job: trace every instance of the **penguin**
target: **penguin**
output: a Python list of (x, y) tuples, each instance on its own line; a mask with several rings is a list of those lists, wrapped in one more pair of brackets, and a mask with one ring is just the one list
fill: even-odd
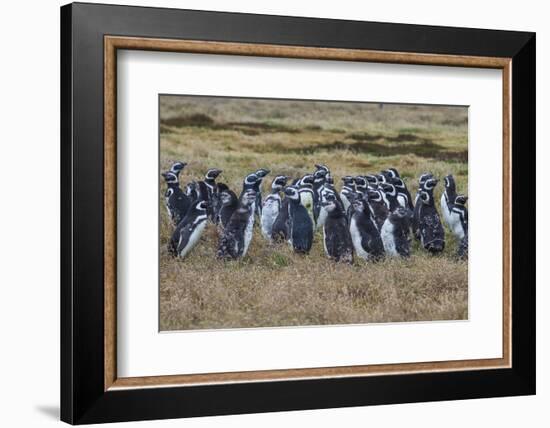
[(368, 202), (363, 199), (358, 198), (353, 202), (354, 210), (349, 226), (350, 234), (355, 252), (358, 257), (367, 260), (379, 260), (385, 255), (384, 247), (377, 223), (376, 222)]
[(458, 256), (461, 258), (467, 258), (468, 254), (468, 210), (466, 206), (467, 196), (456, 195), (452, 203), (446, 205), (450, 208), (448, 223), (449, 227), (452, 233), (459, 242)]
[(278, 214), (272, 226), (271, 240), (276, 242), (285, 241), (289, 241), (290, 237), (290, 232), (289, 203), (290, 201), (288, 197), (284, 197), (281, 202), (281, 206)]
[(223, 171), (219, 169), (213, 168), (207, 171), (204, 177), (204, 180), (198, 182), (197, 185), (198, 185), (199, 199), (203, 200), (208, 201), (208, 215), (210, 219), (214, 222), (215, 218), (214, 208), (218, 206), (217, 196), (217, 188), (216, 179)]
[(400, 178), (400, 175), (396, 168), (389, 168), (385, 170), (384, 170), (381, 172), (384, 177), (388, 178), (392, 178), (392, 179), (396, 178)]
[(418, 231), (419, 213), (421, 206), (419, 202), (420, 198), (420, 192), (428, 190), (426, 186), (427, 181), (432, 179), (436, 180), (435, 182), (429, 182), (428, 187), (435, 187), (437, 181), (431, 173), (426, 172), (422, 174), (419, 178), (419, 186), (415, 197), (413, 213), (412, 228), (413, 235), (416, 239), (420, 240), (420, 235)]
[[(243, 180), (242, 189), (241, 193), (239, 197), (239, 200), (241, 200), (247, 190), (255, 190), (257, 187), (257, 183), (261, 180), (256, 173), (249, 173)], [(256, 212), (256, 201), (254, 201), (254, 212)]]
[(383, 199), (381, 191), (371, 189), (367, 189), (367, 193), (368, 207), (371, 212), (376, 225), (379, 231), (381, 229), (383, 224), (389, 215), (389, 211)]
[(354, 178), (350, 176), (345, 176), (340, 179), (344, 182), (340, 193), (340, 197), (343, 204), (344, 210), (347, 211), (351, 203), (350, 198), (350, 194), (354, 193), (355, 191)]
[[(320, 201), (326, 198), (327, 194), (332, 194), (337, 199), (339, 203), (343, 206), (342, 202), (334, 186), (327, 183), (321, 189)], [(324, 226), (328, 213), (325, 207), (320, 202), (319, 213), (317, 218), (316, 225), (317, 229)]]
[(178, 162), (173, 163), (169, 171), (169, 172), (174, 173), (179, 179), (179, 175), (183, 169), (187, 166), (187, 163), (178, 161)]
[(410, 257), (410, 252), (409, 231), (412, 214), (408, 209), (399, 206), (395, 211), (391, 212), (381, 228), (381, 236), (385, 252), (388, 256), (397, 257), (395, 256)]
[(376, 175), (368, 174), (365, 177), (368, 183), (368, 188), (372, 189), (376, 189), (377, 188), (379, 183), (377, 178)]
[(285, 188), (284, 192), (289, 201), (288, 209), (289, 215), (289, 240), (295, 252), (307, 254), (311, 250), (313, 239), (313, 223), (305, 207), (301, 204), (299, 190), (296, 186), (290, 186)]
[(323, 227), (323, 239), (325, 252), (329, 258), (337, 262), (353, 263), (353, 247), (346, 217), (342, 205), (337, 200), (334, 194), (328, 193), (321, 202), (327, 211), (327, 217)]
[(313, 203), (313, 210), (314, 224), (317, 226), (318, 219), (321, 208), (321, 192), (326, 182), (326, 178), (327, 172), (325, 169), (317, 169), (313, 175), (314, 180), (313, 181), (313, 194), (314, 198)]
[(407, 187), (402, 178), (398, 177), (393, 177), (389, 179), (388, 178), (388, 182), (395, 186), (397, 193), (397, 199), (399, 203), (403, 208), (407, 208), (412, 211), (414, 208), (413, 202), (409, 191)]
[(355, 191), (363, 197), (365, 195), (368, 188), (368, 182), (366, 176), (356, 176), (355, 178), (354, 176)]
[(190, 201), (193, 202), (199, 199), (200, 195), (199, 192), (199, 188), (197, 182), (193, 181), (189, 183), (186, 186), (185, 194), (189, 197)]
[[(460, 195), (455, 198), (454, 207), (453, 205), (452, 209), (453, 214), (457, 214), (459, 217), (463, 234), (459, 244), (457, 254), (458, 258), (463, 259), (468, 259), (468, 211), (465, 205), (467, 201), (468, 197)], [(454, 216), (450, 217), (454, 219)], [(460, 234), (455, 235), (459, 236)]]
[(418, 232), (420, 236), (420, 241), (423, 247), (430, 253), (435, 254), (442, 252), (445, 247), (444, 230), (434, 202), (433, 188), (421, 191), (419, 197), (419, 203)]
[(219, 211), (218, 211), (216, 223), (221, 226), (222, 230), (226, 227), (229, 220), (234, 211), (238, 208), (239, 200), (234, 192), (228, 188), (226, 189), (222, 189), (219, 194), (219, 197), (221, 204)]
[(191, 200), (180, 188), (177, 174), (172, 172), (161, 173), (167, 185), (167, 188), (164, 195), (165, 199), (165, 205), (168, 213), (173, 225), (177, 226), (180, 221), (184, 218), (191, 204)]
[(310, 174), (306, 174), (300, 179), (298, 183), (300, 199), (301, 204), (305, 207), (312, 220), (313, 224), (315, 224), (314, 208), (314, 204), (315, 196), (313, 188), (314, 176)]
[(270, 241), (272, 240), (272, 233), (273, 227), (281, 208), (282, 201), (280, 193), (286, 185), (288, 177), (284, 176), (278, 176), (272, 181), (271, 188), (271, 193), (267, 196), (263, 202), (261, 217), (261, 231), (263, 236)]
[(169, 245), (169, 250), (172, 255), (183, 258), (190, 252), (200, 239), (206, 225), (207, 215), (207, 210), (208, 202), (203, 200), (198, 200), (192, 204), (183, 220), (178, 224), (172, 235)]
[(387, 182), (383, 182), (380, 186), (382, 193), (381, 193), (385, 203), (389, 211), (392, 212), (396, 210), (397, 208), (401, 206), (397, 198), (398, 196), (397, 190), (394, 185)]
[(256, 175), (259, 179), (252, 188), (256, 192), (256, 196), (255, 211), (257, 216), (261, 219), (262, 207), (262, 202), (261, 185), (263, 180), (271, 171), (266, 169), (261, 168), (255, 172)]
[(456, 184), (453, 175), (447, 175), (444, 179), (444, 185), (445, 189), (441, 196), (440, 203), (442, 215), (445, 221), (449, 226), (450, 229), (452, 230), (451, 222), (450, 221), (451, 207), (457, 195), (456, 188)]
[(330, 170), (326, 165), (322, 164), (315, 164), (316, 169), (317, 171), (322, 170), (326, 172), (328, 176), (329, 173), (330, 175)]
[(256, 192), (251, 189), (245, 191), (240, 200), (238, 208), (235, 210), (225, 228), (219, 242), (217, 253), (217, 257), (221, 259), (236, 259), (244, 257), (248, 250), (253, 234), (253, 227), (255, 219), (255, 214), (254, 209), (256, 198)]

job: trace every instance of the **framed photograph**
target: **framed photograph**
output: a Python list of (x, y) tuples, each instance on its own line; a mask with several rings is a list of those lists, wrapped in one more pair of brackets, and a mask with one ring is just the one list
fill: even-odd
[(61, 420), (75, 424), (535, 394), (535, 204), (534, 191), (535, 167), (535, 35), (531, 33), (73, 3), (61, 8), (61, 153), (62, 159)]

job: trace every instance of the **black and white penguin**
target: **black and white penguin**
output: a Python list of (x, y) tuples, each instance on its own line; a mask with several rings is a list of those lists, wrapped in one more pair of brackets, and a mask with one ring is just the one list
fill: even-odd
[[(454, 177), (451, 175), (447, 175), (444, 179), (444, 183), (445, 189), (441, 196), (440, 202), (442, 215), (449, 228), (453, 231), (453, 226), (456, 222), (456, 218), (453, 222), (450, 217), (452, 212), (452, 207), (457, 196), (456, 185)], [(460, 240), (461, 238), (459, 235), (458, 237)], [(457, 236), (454, 232), (452, 233)]]
[(178, 224), (172, 235), (169, 245), (169, 249), (170, 253), (181, 258), (183, 258), (190, 252), (200, 239), (206, 225), (207, 216), (207, 211), (208, 201), (198, 200), (192, 204), (183, 220)]
[(218, 206), (217, 195), (217, 188), (216, 179), (223, 171), (219, 169), (213, 168), (207, 171), (204, 177), (204, 180), (198, 182), (197, 185), (198, 185), (199, 199), (208, 201), (208, 214), (212, 221), (215, 221), (214, 215), (215, 217), (214, 209)]
[(263, 204), (261, 218), (261, 230), (262, 234), (267, 240), (272, 241), (272, 236), (273, 226), (281, 210), (282, 200), (280, 193), (286, 185), (287, 181), (289, 177), (285, 176), (278, 176), (272, 181), (271, 188), (271, 193), (264, 199)]
[(396, 187), (394, 185), (387, 182), (383, 182), (380, 186), (382, 196), (387, 207), (390, 212), (394, 211), (401, 206), (398, 200), (398, 195)]
[(445, 247), (445, 236), (442, 224), (434, 202), (433, 187), (432, 189), (420, 191), (419, 200), (420, 207), (418, 211), (418, 232), (422, 246), (428, 251), (434, 255), (443, 251)]
[[(321, 190), (320, 195), (320, 201), (324, 200), (328, 194), (332, 194), (340, 203), (343, 206), (342, 202), (336, 190), (332, 184), (325, 183)], [(324, 226), (328, 213), (328, 212), (321, 202), (320, 204), (319, 211), (317, 218), (316, 225), (317, 229)]]
[(369, 208), (372, 212), (373, 218), (379, 230), (381, 229), (383, 224), (389, 215), (389, 211), (385, 202), (382, 196), (382, 192), (378, 190), (368, 189), (367, 193), (367, 197)]
[(217, 253), (217, 257), (223, 259), (235, 259), (244, 257), (248, 250), (253, 234), (253, 227), (255, 219), (255, 215), (254, 208), (256, 199), (256, 195), (255, 191), (250, 189), (246, 191), (241, 197), (239, 203), (239, 207), (235, 210), (225, 228), (219, 242)]
[(419, 180), (419, 186), (417, 190), (414, 202), (413, 216), (412, 225), (412, 229), (413, 235), (416, 239), (420, 240), (420, 235), (418, 231), (419, 215), (419, 211), (422, 205), (419, 201), (421, 192), (429, 189), (426, 186), (427, 181), (432, 179), (436, 181), (429, 182), (428, 187), (434, 187), (437, 183), (437, 179), (434, 178), (433, 174), (427, 172), (420, 175)]
[(353, 263), (353, 247), (346, 217), (341, 203), (336, 198), (334, 194), (328, 192), (321, 202), (327, 212), (327, 217), (323, 227), (323, 239), (325, 252), (329, 258), (337, 262)]
[(192, 203), (193, 201), (199, 200), (200, 196), (199, 187), (196, 181), (191, 181), (193, 182), (189, 182), (186, 186), (185, 194), (188, 196)]
[(180, 221), (184, 218), (191, 204), (191, 200), (180, 188), (177, 174), (170, 172), (166, 172), (161, 174), (167, 184), (167, 188), (164, 195), (165, 199), (165, 205), (173, 225), (177, 226)]
[(173, 163), (169, 171), (170, 172), (174, 173), (179, 179), (179, 175), (183, 169), (187, 166), (187, 163), (178, 161), (178, 162)]
[(285, 196), (282, 200), (280, 209), (278, 214), (272, 226), (271, 240), (277, 242), (285, 241), (289, 241), (290, 237), (290, 229), (289, 206), (290, 201), (289, 198)]
[(300, 200), (301, 204), (305, 207), (308, 212), (313, 223), (315, 224), (314, 207), (315, 196), (313, 188), (314, 178), (313, 174), (306, 174), (299, 180), (298, 184), (298, 188), (300, 196)]
[(326, 182), (326, 178), (327, 172), (325, 169), (317, 169), (313, 175), (314, 180), (313, 181), (313, 190), (314, 194), (313, 209), (314, 223), (316, 226), (319, 215), (321, 207), (321, 192)]
[(261, 218), (262, 206), (262, 202), (261, 185), (263, 180), (271, 171), (266, 169), (261, 168), (255, 172), (255, 173), (259, 180), (254, 184), (253, 189), (256, 193), (255, 211), (259, 218)]
[(355, 192), (355, 188), (354, 177), (350, 176), (345, 176), (340, 179), (344, 182), (340, 193), (340, 198), (343, 204), (344, 209), (347, 213), (348, 208), (351, 204), (350, 195)]
[(400, 178), (400, 175), (396, 168), (389, 168), (385, 170), (384, 170), (381, 172), (383, 176), (384, 176), (387, 178)]
[(412, 211), (414, 209), (414, 205), (409, 191), (405, 183), (402, 178), (398, 177), (393, 177), (389, 179), (388, 178), (388, 182), (395, 186), (397, 193), (397, 199), (399, 203), (403, 208), (407, 208)]
[(311, 250), (313, 239), (313, 223), (306, 208), (301, 204), (299, 190), (296, 186), (290, 186), (284, 189), (286, 197), (285, 199), (289, 199), (289, 204), (288, 208), (289, 214), (289, 240), (295, 252), (300, 253), (307, 253)]
[(391, 212), (381, 228), (381, 236), (385, 252), (389, 256), (396, 257), (394, 256), (409, 257), (410, 255), (410, 247), (409, 236), (410, 222), (413, 214), (407, 209), (399, 206), (395, 211)]
[(239, 199), (233, 191), (228, 188), (221, 188), (219, 194), (219, 199), (221, 203), (220, 209), (217, 214), (217, 218), (216, 223), (221, 226), (222, 229), (225, 229), (234, 211), (238, 208), (239, 204)]
[(354, 249), (358, 257), (368, 260), (378, 260), (384, 256), (384, 248), (379, 229), (367, 200), (357, 198), (353, 203), (354, 209), (352, 217), (349, 226), (350, 233)]
[[(461, 195), (455, 197), (454, 205), (452, 208), (452, 214), (451, 219), (455, 219), (455, 215), (458, 215), (460, 222), (461, 226), (459, 229), (457, 225), (454, 230), (459, 231), (461, 230), (463, 234), (460, 241), (457, 254), (459, 258), (466, 259), (468, 258), (468, 209), (466, 208), (466, 204), (468, 197)], [(457, 233), (455, 236), (459, 237), (462, 233)]]
[(376, 175), (368, 174), (365, 177), (368, 183), (369, 190), (370, 189), (375, 189), (377, 188), (379, 183)]

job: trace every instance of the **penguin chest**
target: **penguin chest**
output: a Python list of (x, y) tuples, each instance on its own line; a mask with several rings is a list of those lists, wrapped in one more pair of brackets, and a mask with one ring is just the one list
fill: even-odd
[(346, 193), (342, 192), (341, 192), (340, 196), (343, 204), (344, 210), (345, 211), (347, 212), (348, 209), (351, 204), (350, 200), (348, 198)]
[(446, 196), (446, 193), (444, 192), (441, 197), (440, 206), (441, 204), (441, 210), (443, 217), (445, 221), (449, 226), (451, 228), (452, 228), (450, 214), (451, 216), (451, 211), (449, 208)]
[(317, 227), (320, 227), (325, 225), (328, 213), (325, 207), (321, 206), (317, 220)]
[(249, 216), (244, 232), (244, 238), (243, 236), (244, 245), (242, 254), (243, 258), (246, 254), (248, 250), (250, 243), (252, 239), (254, 222), (254, 212), (252, 212)]
[(454, 235), (460, 240), (464, 238), (465, 234), (465, 232), (460, 213), (455, 211), (451, 211), (449, 215), (449, 218), (448, 223), (451, 230)]
[(386, 220), (381, 229), (381, 236), (385, 252), (391, 256), (398, 256), (397, 247), (395, 239), (395, 227), (388, 218)]
[(192, 226), (192, 229), (188, 239), (188, 242), (180, 252), (179, 254), (182, 258), (186, 256), (194, 247), (198, 242), (203, 232), (206, 225), (206, 221), (205, 215), (197, 218)]
[(408, 208), (408, 200), (406, 196), (406, 195), (399, 193), (397, 196), (397, 200), (400, 206), (404, 208)]
[(350, 225), (350, 233), (353, 245), (355, 249), (357, 256), (358, 256), (364, 259), (368, 259), (369, 255), (367, 251), (363, 248), (362, 241), (362, 234), (359, 228), (355, 218), (352, 218)]
[(261, 218), (261, 225), (262, 233), (267, 239), (271, 239), (273, 225), (279, 213), (280, 207), (280, 199), (273, 197), (267, 197), (265, 201), (264, 201)]

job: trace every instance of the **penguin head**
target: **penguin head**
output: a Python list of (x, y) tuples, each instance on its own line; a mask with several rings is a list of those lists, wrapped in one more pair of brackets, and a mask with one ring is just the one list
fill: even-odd
[(365, 176), (365, 178), (367, 181), (369, 186), (371, 186), (376, 187), (378, 184), (378, 180), (376, 176), (371, 174), (369, 174)]
[(355, 210), (359, 212), (362, 212), (366, 210), (367, 206), (367, 201), (361, 198), (355, 198), (352, 202), (352, 204)]
[(387, 177), (383, 174), (378, 174), (377, 176), (376, 174), (377, 181), (378, 179), (378, 184), (385, 183), (387, 181)]
[(397, 177), (393, 177), (390, 181), (397, 189), (405, 189), (406, 187), (404, 182), (401, 178)]
[(232, 193), (229, 189), (225, 189), (220, 192), (220, 199), (222, 203), (222, 205), (226, 206), (231, 204), (236, 198), (236, 197), (233, 192)]
[(245, 185), (253, 185), (257, 183), (260, 179), (257, 174), (253, 173), (251, 173), (246, 176), (243, 183)]
[(170, 172), (165, 172), (161, 174), (167, 184), (177, 184), (178, 182), (178, 177), (176, 173)]
[(184, 169), (187, 164), (187, 163), (177, 161), (179, 162), (176, 162), (171, 166), (170, 171), (171, 172), (177, 175)]
[(424, 190), (433, 190), (436, 186), (439, 181), (439, 180), (433, 177), (428, 179), (424, 182), (423, 189)]
[(330, 172), (330, 171), (328, 167), (326, 165), (322, 164), (315, 164), (317, 171), (325, 171), (328, 175)]
[(389, 168), (386, 170), (382, 171), (382, 174), (390, 178), (400, 178), (400, 176), (398, 172), (395, 168)]
[(451, 191), (456, 191), (456, 184), (453, 176), (451, 175), (447, 175), (444, 179), (444, 181), (445, 189)]
[(277, 191), (281, 191), (286, 185), (287, 182), (290, 177), (284, 176), (276, 176), (272, 183), (272, 190)]
[(468, 197), (464, 195), (457, 195), (454, 201), (454, 204), (457, 205), (461, 206), (465, 206), (468, 199)]
[(284, 189), (285, 196), (286, 195), (290, 200), (294, 201), (298, 201), (300, 200), (300, 196), (298, 187), (294, 186), (289, 186)]
[(344, 186), (353, 186), (354, 182), (354, 177), (350, 176), (345, 176), (340, 179), (343, 181)]
[(315, 171), (313, 175), (314, 179), (314, 183), (323, 183), (326, 181), (327, 171), (323, 169), (319, 169)]
[(385, 182), (380, 185), (380, 186), (386, 195), (393, 196), (397, 196), (397, 192), (396, 187), (392, 184)]
[(422, 186), (428, 179), (433, 178), (433, 174), (428, 172), (424, 172), (426, 173), (422, 173), (419, 178), (419, 186)]
[(210, 169), (206, 172), (205, 177), (206, 180), (215, 180), (223, 171), (219, 169), (213, 168), (214, 169)]
[(366, 189), (368, 185), (368, 183), (366, 177), (362, 176), (358, 176), (354, 177), (354, 182), (357, 187), (362, 189)]
[(329, 212), (331, 212), (338, 208), (337, 207), (338, 202), (334, 193), (330, 192), (325, 192), (327, 193), (323, 194), (321, 205)]
[(311, 174), (305, 174), (301, 179), (299, 183), (300, 187), (305, 187), (310, 188), (313, 186), (314, 180), (314, 176)]
[(270, 170), (264, 169), (262, 168), (258, 170), (254, 173), (261, 179), (262, 179), (270, 173)]
[(377, 190), (372, 189), (368, 189), (367, 192), (367, 197), (369, 201), (378, 202), (382, 202), (382, 197), (381, 193)]
[(242, 195), (241, 200), (241, 202), (243, 206), (248, 207), (254, 203), (256, 199), (256, 193), (253, 189), (249, 189)]

